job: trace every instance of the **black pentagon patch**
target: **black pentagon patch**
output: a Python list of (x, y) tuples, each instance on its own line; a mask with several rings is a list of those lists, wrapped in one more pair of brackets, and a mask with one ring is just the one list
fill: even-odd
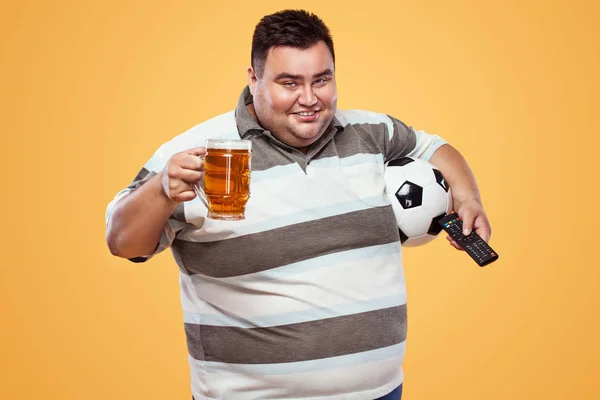
[(398, 229), (399, 231), (401, 244), (405, 242), (407, 239), (408, 241), (408, 237), (407, 235), (403, 233), (401, 229)]
[(429, 228), (427, 233), (430, 235), (434, 236), (438, 235), (441, 232), (442, 228), (441, 224), (437, 222), (447, 215), (445, 213), (440, 215), (433, 218), (432, 223)]
[(420, 186), (409, 181), (405, 181), (395, 194), (396, 197), (403, 208), (404, 209), (408, 209), (416, 207), (421, 206), (422, 202), (423, 192), (423, 188)]
[(449, 191), (449, 187), (443, 175), (439, 170), (434, 168), (433, 171), (435, 175), (436, 181), (447, 193)]
[(403, 166), (415, 161), (413, 159), (409, 157), (400, 157), (402, 158), (395, 159), (389, 162), (388, 165), (389, 166)]

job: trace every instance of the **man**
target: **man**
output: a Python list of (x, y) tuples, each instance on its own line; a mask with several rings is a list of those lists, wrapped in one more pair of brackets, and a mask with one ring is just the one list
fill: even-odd
[[(475, 229), (487, 241), (490, 236), (490, 225), (482, 207), (475, 180), (462, 156), (441, 138), (411, 129), (391, 116), (363, 111), (342, 111), (336, 109), (335, 54), (329, 30), (317, 16), (303, 11), (287, 10), (264, 17), (256, 27), (253, 38), (251, 64), (247, 72), (249, 84), (240, 97), (236, 110), (202, 123), (161, 146), (128, 187), (117, 195), (107, 209), (107, 242), (112, 254), (140, 263), (170, 246), (181, 271), (181, 296), (192, 377), (192, 391), (195, 399), (400, 399), (403, 379), (402, 365), (406, 334), (406, 300), (399, 236), (393, 212), (384, 195), (383, 172), (385, 162), (406, 155), (424, 158), (440, 168), (452, 189), (454, 207), (464, 221), (465, 230)], [(208, 138), (244, 138), (252, 141), (252, 187), (244, 221), (219, 221), (206, 218), (207, 210), (195, 196), (193, 184), (202, 178), (204, 142)]]

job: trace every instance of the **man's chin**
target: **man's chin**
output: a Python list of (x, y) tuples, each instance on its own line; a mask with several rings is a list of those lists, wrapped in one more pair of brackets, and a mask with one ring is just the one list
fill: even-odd
[(302, 143), (301, 146), (304, 147), (309, 145), (313, 143), (319, 139), (322, 134), (323, 133), (315, 132), (308, 132), (304, 131), (300, 132), (296, 131), (294, 135), (296, 139), (299, 143)]

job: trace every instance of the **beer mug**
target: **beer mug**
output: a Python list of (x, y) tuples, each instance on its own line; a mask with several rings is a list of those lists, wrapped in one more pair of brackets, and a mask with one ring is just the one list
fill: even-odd
[(193, 186), (198, 197), (208, 209), (208, 218), (220, 220), (240, 220), (245, 218), (245, 208), (250, 195), (251, 147), (251, 140), (231, 140), (209, 139), (205, 143), (206, 155), (200, 156), (204, 162), (204, 178)]

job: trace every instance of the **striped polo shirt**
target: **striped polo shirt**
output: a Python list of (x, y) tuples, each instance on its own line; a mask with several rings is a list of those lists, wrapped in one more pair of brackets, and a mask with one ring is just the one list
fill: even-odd
[[(338, 111), (328, 131), (304, 153), (279, 141), (256, 122), (247, 109), (253, 98), (246, 86), (235, 109), (198, 125), (161, 146), (126, 189), (117, 194), (107, 208), (107, 222), (116, 201), (137, 188), (162, 169), (173, 154), (204, 144), (207, 138), (244, 138), (252, 141), (251, 194), (246, 210), (246, 219), (238, 221), (220, 221), (206, 218), (207, 210), (199, 199), (179, 204), (166, 224), (155, 254), (169, 247), (180, 269), (181, 299), (191, 372), (192, 393), (195, 399), (249, 400), (254, 399), (373, 399), (387, 394), (402, 383), (406, 333), (406, 296), (399, 235), (392, 209), (384, 193), (384, 170), (387, 161), (405, 155), (427, 159), (445, 142), (439, 137), (411, 129), (400, 121), (387, 115), (364, 111)], [(152, 254), (131, 261), (146, 261)]]

